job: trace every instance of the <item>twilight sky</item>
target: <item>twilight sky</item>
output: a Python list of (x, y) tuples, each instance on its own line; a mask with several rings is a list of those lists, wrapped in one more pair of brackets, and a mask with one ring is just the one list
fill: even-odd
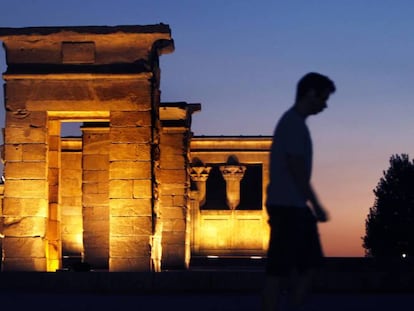
[[(183, 101), (202, 104), (202, 111), (193, 116), (193, 131), (195, 135), (271, 135), (277, 119), (293, 103), (296, 81), (308, 71), (317, 71), (327, 75), (335, 81), (337, 90), (328, 103), (329, 107), (325, 112), (308, 120), (314, 141), (314, 168), (313, 183), (322, 201), (330, 212), (331, 222), (319, 226), (326, 256), (364, 256), (360, 241), (365, 231), (365, 218), (374, 201), (373, 191), (384, 171), (388, 168), (390, 155), (398, 153), (412, 153), (414, 145), (414, 95), (411, 90), (414, 79), (414, 2), (410, 0), (294, 0), (290, 1), (232, 0), (66, 0), (0, 0), (0, 27), (113, 25), (141, 25), (163, 23), (170, 25), (176, 48), (175, 53), (161, 56), (161, 79), (162, 101)], [(0, 72), (6, 71), (4, 50), (0, 50)], [(0, 127), (4, 126), (4, 108), (0, 108)]]

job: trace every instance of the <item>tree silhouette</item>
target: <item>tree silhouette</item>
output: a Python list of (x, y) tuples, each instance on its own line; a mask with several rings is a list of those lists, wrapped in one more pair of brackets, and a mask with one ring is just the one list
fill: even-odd
[(383, 172), (383, 176), (380, 180), (374, 192), (376, 196), (374, 206), (370, 208), (366, 221), (366, 234), (363, 238), (363, 246), (366, 251), (366, 255), (378, 258), (408, 258), (414, 256), (414, 161), (410, 161), (409, 156), (405, 154), (391, 156), (389, 169)]

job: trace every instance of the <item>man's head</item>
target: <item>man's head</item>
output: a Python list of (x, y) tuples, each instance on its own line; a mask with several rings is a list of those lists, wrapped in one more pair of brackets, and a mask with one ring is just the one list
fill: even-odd
[(318, 73), (312, 72), (302, 77), (299, 81), (297, 85), (296, 97), (296, 101), (295, 105), (300, 109), (300, 112), (306, 116), (316, 114), (322, 111), (326, 107), (326, 103), (330, 95), (336, 91), (335, 83), (327, 77)]

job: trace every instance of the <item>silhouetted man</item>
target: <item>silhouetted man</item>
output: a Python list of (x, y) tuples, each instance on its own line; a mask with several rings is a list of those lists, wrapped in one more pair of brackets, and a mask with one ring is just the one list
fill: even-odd
[(270, 180), (267, 190), (267, 199), (266, 204), (271, 230), (266, 271), (266, 281), (263, 296), (263, 311), (270, 311), (278, 310), (280, 302), (280, 291), (287, 281), (290, 286), (290, 300), (295, 309), (303, 305), (306, 294), (311, 284), (314, 269), (319, 265), (323, 256), (317, 226), (317, 221), (324, 222), (328, 220), (327, 213), (320, 203), (311, 185), (312, 157), (312, 142), (309, 130), (306, 124), (306, 118), (311, 115), (315, 115), (321, 112), (326, 108), (329, 97), (336, 89), (334, 83), (326, 76), (316, 73), (309, 73), (300, 79), (297, 85), (295, 104), (283, 114), (275, 129), (270, 158)]

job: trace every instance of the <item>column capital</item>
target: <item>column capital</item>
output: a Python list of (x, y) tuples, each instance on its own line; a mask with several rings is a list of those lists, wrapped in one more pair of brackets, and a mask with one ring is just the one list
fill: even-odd
[(246, 170), (246, 166), (240, 165), (223, 165), (219, 167), (223, 177), (226, 181), (233, 181), (231, 180), (240, 181), (244, 176), (244, 174)]
[(192, 181), (197, 182), (199, 181), (206, 182), (209, 176), (210, 170), (211, 172), (212, 167), (204, 166), (194, 166), (189, 168), (189, 173)]

